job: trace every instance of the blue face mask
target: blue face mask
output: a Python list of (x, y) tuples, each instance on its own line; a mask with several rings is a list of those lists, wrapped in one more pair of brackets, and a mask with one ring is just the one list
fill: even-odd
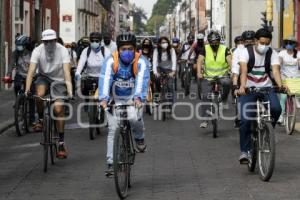
[(120, 54), (120, 58), (122, 62), (126, 65), (132, 64), (131, 63), (134, 59), (134, 51), (126, 50), (121, 53)]
[(92, 42), (91, 45), (90, 45), (93, 50), (95, 50), (99, 48), (100, 46), (100, 44), (96, 42)]
[(287, 50), (293, 50), (295, 47), (295, 45), (293, 44), (287, 44), (286, 47)]

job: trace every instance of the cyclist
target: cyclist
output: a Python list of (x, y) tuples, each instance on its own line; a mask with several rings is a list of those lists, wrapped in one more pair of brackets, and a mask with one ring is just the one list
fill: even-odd
[[(239, 81), (240, 71), (240, 64), (239, 66), (240, 55), (243, 50), (246, 47), (250, 45), (254, 45), (255, 43), (255, 32), (253, 31), (248, 30), (243, 32), (241, 38), (239, 38), (239, 36), (235, 39), (235, 43), (237, 44), (236, 48), (233, 52), (232, 61), (232, 70), (231, 68), (232, 76), (232, 81), (233, 85), (232, 92), (235, 93), (235, 92), (239, 87), (240, 79)], [(239, 127), (239, 117), (237, 116), (235, 120), (235, 126), (236, 128)], [(234, 98), (239, 98), (234, 94), (233, 94)]]
[[(181, 50), (180, 39), (176, 37), (175, 36), (172, 40), (172, 46), (176, 53), (176, 57), (178, 58), (179, 55)], [(175, 91), (177, 91), (177, 77), (175, 74)], [(179, 63), (177, 59), (177, 64), (176, 70), (179, 71)], [(179, 77), (179, 72), (178, 75)]]
[[(196, 63), (197, 62), (197, 59), (201, 51), (203, 51), (204, 45), (204, 35), (201, 33), (200, 32), (197, 36), (197, 40), (192, 46), (188, 56), (188, 60), (191, 60), (192, 55), (194, 54), (194, 59), (193, 63)], [(195, 64), (194, 68), (196, 68), (196, 64)]]
[[(198, 79), (204, 79), (201, 81), (202, 95), (202, 102), (209, 102), (209, 95), (211, 92), (211, 85), (210, 78), (205, 77), (223, 76), (227, 76), (230, 71), (231, 65), (231, 54), (229, 49), (225, 46), (220, 44), (221, 37), (219, 33), (215, 31), (211, 31), (208, 36), (208, 40), (209, 44), (205, 45), (205, 47), (202, 52), (201, 51), (198, 58), (197, 67), (197, 73)], [(228, 94), (230, 93), (231, 86), (231, 82), (229, 76), (227, 78), (223, 77), (220, 81), (223, 88), (223, 92), (222, 96), (223, 108), (227, 101)], [(211, 107), (208, 105), (203, 105), (201, 109), (202, 117), (208, 117), (207, 111)], [(200, 125), (201, 128), (207, 128), (208, 123), (205, 119)], [(201, 69), (204, 62), (204, 70)]]
[[(91, 43), (90, 42), (90, 46), (85, 48), (82, 52), (75, 75), (75, 80), (78, 81), (81, 79), (81, 74), (84, 68), (85, 68), (85, 73), (88, 78), (83, 81), (83, 84), (82, 93), (84, 96), (88, 96), (90, 91), (93, 89), (93, 84), (96, 84), (96, 87), (98, 87), (98, 81), (101, 69), (105, 59), (111, 55), (111, 53), (109, 49), (103, 46), (101, 46), (102, 35), (98, 32), (92, 32), (89, 39)], [(84, 110), (87, 111), (88, 105), (84, 106)], [(88, 102), (88, 98), (86, 98), (85, 101)]]
[(82, 51), (86, 48), (90, 46), (90, 41), (88, 37), (83, 37), (78, 41), (76, 50), (77, 56), (77, 62), (79, 61)]
[(272, 35), (267, 29), (262, 28), (257, 31), (255, 35), (256, 39), (255, 45), (250, 45), (241, 52), (240, 59), (240, 78), (241, 82), (239, 91), (240, 97), (239, 96), (241, 117), (240, 128), (240, 146), (241, 154), (239, 160), (241, 164), (248, 164), (250, 156), (251, 126), (251, 118), (255, 117), (255, 112), (252, 111), (256, 106), (256, 100), (262, 97), (265, 99), (270, 101), (270, 105), (271, 115), (273, 119), (272, 122), (273, 127), (275, 127), (276, 123), (280, 116), (281, 112), (281, 107), (277, 95), (272, 89), (268, 95), (256, 94), (246, 94), (245, 88), (254, 87), (259, 88), (272, 87), (273, 83), (272, 84), (271, 69), (273, 75), (275, 84), (279, 87), (282, 87), (280, 72), (280, 61), (277, 52), (270, 47)]
[[(150, 78), (149, 69), (150, 64), (146, 58), (138, 53), (136, 53), (136, 39), (135, 35), (128, 33), (118, 35), (117, 42), (118, 51), (116, 52), (104, 62), (99, 80), (99, 98), (101, 106), (105, 109), (110, 102), (114, 102), (116, 105), (123, 104), (129, 104), (134, 103), (136, 107), (141, 107), (146, 98), (148, 89), (148, 83)], [(111, 175), (113, 172), (113, 145), (114, 137), (118, 127), (116, 115), (116, 111), (107, 115), (108, 121), (107, 155), (107, 162), (108, 166), (107, 175)], [(146, 147), (144, 139), (144, 124), (142, 119), (137, 119), (135, 109), (132, 105), (128, 109), (129, 118), (136, 143), (137, 149), (141, 152), (145, 151)]]
[[(67, 158), (67, 152), (65, 147), (64, 138), (64, 121), (60, 119), (64, 117), (64, 107), (62, 104), (62, 100), (66, 98), (67, 96), (72, 97), (72, 89), (70, 69), (70, 58), (67, 49), (63, 46), (57, 43), (57, 36), (55, 31), (51, 29), (48, 29), (42, 32), (42, 37), (41, 39), (43, 43), (34, 49), (31, 57), (29, 69), (27, 76), (26, 83), (26, 87), (25, 94), (28, 95), (30, 88), (32, 84), (32, 79), (37, 67), (38, 67), (39, 75), (36, 81), (36, 94), (41, 97), (45, 96), (46, 92), (49, 91), (52, 98), (56, 100), (54, 103), (54, 113), (56, 117), (61, 118), (56, 120), (56, 125), (59, 135), (59, 144), (57, 154), (57, 158)], [(41, 100), (37, 99), (36, 103), (39, 120), (38, 124), (40, 128), (42, 128), (43, 110), (43, 103)]]
[(117, 51), (117, 46), (115, 42), (111, 40), (111, 34), (106, 32), (106, 33), (103, 34), (103, 40), (102, 45), (103, 45), (111, 51), (109, 52), (113, 52), (112, 53), (116, 51)]
[(159, 76), (160, 78), (160, 73), (168, 73), (169, 77), (171, 77), (171, 79), (169, 79), (168, 86), (172, 91), (172, 95), (173, 101), (174, 102), (175, 95), (174, 94), (175, 90), (174, 85), (174, 78), (176, 74), (176, 66), (177, 64), (176, 53), (167, 37), (161, 37), (158, 42), (158, 47), (154, 50), (153, 59), (153, 68), (154, 74), (157, 79), (156, 82), (156, 87), (158, 91), (160, 87)]
[[(194, 36), (190, 34), (187, 38), (187, 42), (182, 45), (182, 48), (178, 57), (179, 59), (180, 57), (179, 66), (179, 77), (180, 77), (182, 81), (182, 79), (181, 75), (182, 77), (182, 72), (185, 66), (189, 59), (194, 59), (195, 57), (195, 53), (191, 53), (193, 54), (189, 57), (189, 54), (192, 48), (192, 46), (194, 42)], [(184, 83), (183, 80), (181, 83), (182, 88), (184, 88)]]
[(241, 36), (236, 36), (234, 40), (235, 46), (235, 47), (231, 49), (231, 51), (233, 54), (235, 50), (239, 48), (242, 48), (243, 46), (243, 37)]
[[(297, 40), (293, 37), (292, 36), (287, 38), (284, 41), (284, 48), (279, 54), (279, 58), (281, 66), (281, 77), (283, 80), (287, 78), (300, 78), (300, 53), (296, 48), (298, 44)], [(284, 114), (285, 110), (285, 105), (287, 97), (287, 95), (285, 94), (281, 94), (280, 103)], [(278, 123), (283, 123), (283, 116), (281, 115), (278, 121)]]
[[(13, 53), (13, 68), (17, 69), (16, 70), (16, 73), (14, 79), (14, 87), (15, 95), (17, 96), (23, 86), (25, 86), (25, 82), (30, 62), (30, 58), (32, 53), (33, 48), (33, 44), (31, 38), (25, 35), (19, 35), (15, 40), (16, 49)], [(33, 125), (33, 129), (35, 126), (35, 104), (33, 100), (29, 101), (30, 124)], [(13, 72), (9, 72), (8, 75), (10, 78)], [(34, 84), (31, 88), (31, 91), (34, 91)]]

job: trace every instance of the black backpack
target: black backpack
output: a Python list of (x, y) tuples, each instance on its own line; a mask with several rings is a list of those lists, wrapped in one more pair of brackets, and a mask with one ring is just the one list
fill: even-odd
[[(268, 48), (270, 49), (266, 52), (265, 59), (264, 68), (265, 66), (265, 72), (269, 77), (274, 85), (275, 83), (275, 81), (271, 75), (271, 60), (272, 52), (273, 52), (272, 48)], [(255, 64), (255, 60), (254, 47), (253, 45), (250, 45), (246, 47), (249, 55), (249, 60), (247, 65), (248, 71), (249, 74), (252, 70)]]

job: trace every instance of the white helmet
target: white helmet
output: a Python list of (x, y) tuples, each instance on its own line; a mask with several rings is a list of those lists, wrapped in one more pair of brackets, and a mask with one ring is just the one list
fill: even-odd
[(200, 32), (197, 36), (197, 40), (204, 40), (204, 35), (201, 33)]

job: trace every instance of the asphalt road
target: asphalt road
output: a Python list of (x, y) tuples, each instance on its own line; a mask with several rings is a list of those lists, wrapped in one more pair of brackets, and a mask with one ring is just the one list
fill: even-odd
[[(211, 126), (206, 129), (199, 129), (199, 121), (195, 118), (184, 121), (170, 119), (165, 122), (155, 120), (146, 114), (145, 118), (146, 132), (146, 138), (148, 149), (145, 154), (138, 154), (133, 170), (133, 185), (128, 198), (134, 200), (196, 200), (200, 199), (217, 200), (245, 200), (249, 199), (262, 200), (300, 200), (300, 194), (300, 136), (297, 132), (294, 136), (285, 135), (283, 127), (275, 130), (279, 141), (277, 145), (275, 173), (269, 183), (260, 181), (257, 169), (255, 173), (248, 172), (246, 167), (238, 164), (239, 149), (238, 130), (233, 128), (233, 121), (220, 121), (220, 138), (212, 139), (212, 130)], [(22, 137), (16, 137), (14, 128), (10, 129), (0, 136), (0, 199), (15, 200), (117, 200), (113, 179), (105, 177), (106, 129), (102, 128), (102, 134), (93, 141), (89, 140), (87, 129), (78, 128), (75, 118), (68, 123), (66, 134), (66, 143), (70, 154), (68, 160), (59, 160), (54, 166), (50, 166), (47, 175), (42, 170), (42, 158), (39, 133), (31, 133)], [(186, 116), (188, 112), (186, 107), (178, 107), (177, 113), (181, 116)], [(187, 100), (195, 105), (198, 100)], [(227, 114), (232, 115), (234, 109), (230, 109)]]

